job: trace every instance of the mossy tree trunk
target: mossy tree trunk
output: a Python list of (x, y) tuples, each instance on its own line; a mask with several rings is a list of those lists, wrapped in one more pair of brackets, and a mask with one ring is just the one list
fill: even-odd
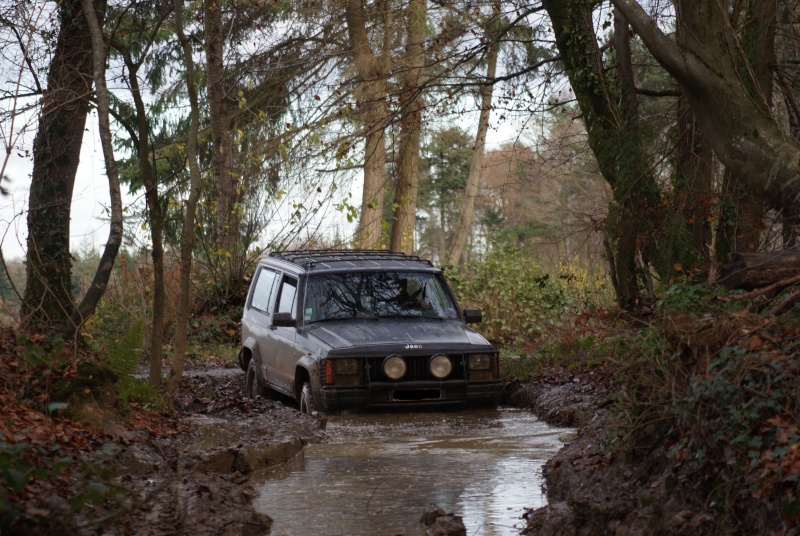
[[(26, 284), (20, 324), (30, 329), (47, 331), (56, 329), (69, 319), (75, 310), (72, 293), (72, 266), (69, 243), (72, 196), (92, 87), (92, 43), (88, 25), (82, 12), (81, 0), (63, 0), (57, 7), (60, 28), (50, 64), (38, 127), (33, 148), (33, 168), (28, 207), (27, 227)], [(104, 0), (95, 3), (96, 8), (104, 9)]]
[(113, 140), (110, 123), (110, 97), (107, 85), (105, 68), (108, 54), (108, 48), (103, 35), (101, 22), (104, 16), (104, 8), (98, 13), (94, 0), (82, 0), (82, 9), (90, 30), (93, 53), (93, 76), (95, 81), (99, 132), (109, 186), (110, 206), (110, 226), (109, 235), (90, 287), (81, 302), (68, 320), (61, 325), (61, 332), (73, 336), (80, 327), (95, 311), (100, 300), (105, 293), (118, 252), (122, 243), (123, 227), (122, 205), (119, 174), (114, 154)]
[(369, 249), (380, 246), (382, 227), (381, 223), (383, 210), (386, 154), (384, 129), (387, 121), (386, 102), (393, 28), (392, 3), (388, 1), (383, 3), (383, 34), (382, 49), (378, 54), (374, 53), (367, 29), (367, 17), (362, 0), (348, 0), (346, 4), (345, 17), (348, 33), (350, 51), (358, 77), (356, 93), (364, 139), (363, 188), (360, 219), (356, 239), (359, 247)]
[[(734, 10), (731, 23), (740, 29), (740, 39), (745, 53), (742, 68), (751, 74), (742, 80), (754, 106), (760, 108), (765, 115), (769, 115), (772, 108), (774, 67), (777, 63), (775, 52), (775, 36), (777, 21), (777, 0), (750, 0), (744, 4), (744, 11)], [(764, 196), (758, 192), (750, 191), (741, 178), (732, 170), (727, 170), (724, 177), (722, 196), (722, 215), (719, 228), (718, 248), (721, 258), (726, 258), (729, 253), (734, 252), (755, 251), (759, 248), (762, 232), (765, 226), (763, 222), (764, 210)]]
[(612, 188), (614, 200), (610, 208), (608, 236), (616, 282), (615, 289), (619, 305), (627, 309), (634, 308), (642, 301), (636, 273), (645, 268), (656, 253), (654, 237), (660, 220), (660, 193), (651, 172), (644, 148), (645, 132), (639, 123), (635, 89), (633, 82), (627, 25), (616, 19), (615, 42), (617, 61), (614, 71), (606, 68), (594, 29), (593, 9), (596, 3), (584, 0), (544, 0), (543, 5), (552, 23), (558, 50), (582, 113), (588, 136), (588, 142), (597, 160), (600, 172)]
[(419, 160), (422, 117), (425, 104), (424, 91), (426, 76), (425, 61), (425, 41), (427, 33), (427, 0), (411, 0), (406, 7), (406, 43), (401, 75), (400, 110), (399, 161), (397, 167), (397, 174), (390, 241), (390, 249), (411, 254), (414, 249), (414, 231), (416, 220), (417, 199), (419, 183)]

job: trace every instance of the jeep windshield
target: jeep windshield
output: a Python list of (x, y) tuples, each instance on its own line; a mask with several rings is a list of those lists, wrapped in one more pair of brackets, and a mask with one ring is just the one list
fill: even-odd
[(309, 277), (305, 291), (304, 310), (304, 321), (309, 322), (371, 318), (416, 318), (455, 319), (459, 318), (456, 306), (442, 278), (436, 274), (411, 272), (351, 272), (335, 274), (322, 274)]

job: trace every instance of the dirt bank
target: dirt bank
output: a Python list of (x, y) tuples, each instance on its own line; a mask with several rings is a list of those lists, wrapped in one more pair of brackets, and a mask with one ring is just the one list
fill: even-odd
[(708, 486), (713, 480), (664, 463), (663, 446), (654, 448), (648, 453), (622, 454), (614, 435), (613, 400), (618, 387), (613, 380), (613, 371), (606, 369), (572, 371), (556, 368), (526, 382), (509, 385), (508, 400), (515, 405), (530, 407), (542, 419), (552, 424), (578, 427), (577, 434), (543, 468), (548, 504), (527, 514), (527, 527), (521, 534), (543, 536), (657, 535), (693, 536), (733, 534), (797, 535), (799, 530), (782, 521), (783, 514), (767, 501), (733, 502), (733, 507), (738, 509), (736, 525), (721, 521), (719, 506), (711, 499), (714, 490)]
[(178, 397), (179, 412), (173, 417), (135, 419), (120, 434), (115, 455), (108, 463), (132, 498), (130, 512), (123, 520), (115, 519), (107, 523), (106, 534), (135, 534), (143, 536), (190, 534), (194, 536), (213, 535), (268, 535), (271, 518), (255, 512), (252, 505), (253, 491), (248, 478), (254, 471), (282, 463), (302, 453), (304, 445), (325, 440), (324, 421), (301, 413), (279, 401), (260, 399), (250, 400), (242, 397), (243, 373), (237, 368), (214, 368), (189, 370)]

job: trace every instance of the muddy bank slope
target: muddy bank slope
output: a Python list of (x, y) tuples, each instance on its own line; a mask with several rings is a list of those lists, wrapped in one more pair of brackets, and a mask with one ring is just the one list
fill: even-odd
[(509, 384), (506, 397), (510, 404), (531, 408), (540, 418), (552, 424), (577, 427), (577, 433), (543, 469), (548, 504), (527, 514), (527, 527), (521, 534), (542, 536), (595, 535), (668, 535), (683, 536), (733, 534), (769, 534), (795, 535), (799, 532), (782, 521), (782, 513), (769, 503), (753, 501), (736, 506), (741, 509), (736, 527), (722, 521), (707, 480), (664, 462), (663, 447), (656, 447), (646, 454), (623, 454), (615, 445), (613, 411), (615, 395), (620, 389), (614, 380), (614, 372), (604, 367), (571, 371), (556, 367), (525, 382)]
[(159, 420), (144, 416), (130, 423), (118, 423), (115, 427), (119, 437), (117, 450), (109, 465), (130, 495), (132, 507), (124, 518), (108, 521), (104, 534), (135, 534), (143, 536), (190, 534), (194, 536), (215, 535), (267, 535), (271, 525), (270, 517), (255, 512), (252, 503), (254, 491), (248, 481), (254, 471), (283, 463), (301, 453), (305, 445), (325, 440), (325, 421), (301, 413), (280, 401), (243, 398), (243, 373), (239, 368), (212, 368), (189, 370), (179, 393), (177, 415)]

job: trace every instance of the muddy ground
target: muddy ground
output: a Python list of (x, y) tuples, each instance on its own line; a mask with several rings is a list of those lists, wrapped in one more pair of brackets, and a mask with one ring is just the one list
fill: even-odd
[[(206, 535), (260, 535), (269, 533), (271, 518), (256, 512), (252, 505), (254, 491), (249, 482), (254, 471), (285, 462), (298, 455), (307, 444), (326, 440), (324, 416), (315, 418), (300, 413), (290, 400), (245, 399), (243, 395), (243, 373), (237, 367), (212, 365), (188, 370), (178, 398), (177, 414), (159, 421), (107, 422), (106, 429), (118, 437), (118, 448), (109, 464), (119, 480), (131, 494), (133, 509), (122, 518), (116, 517), (105, 523), (101, 516), (87, 520), (87, 526), (104, 524), (104, 534), (155, 536), (179, 534)], [(548, 464), (546, 471), (551, 505), (530, 514), (527, 534), (598, 534), (613, 533), (591, 526), (585, 527), (576, 521), (582, 514), (573, 512), (584, 492), (592, 496), (598, 492), (583, 481), (588, 472), (608, 464), (608, 456), (603, 450), (602, 441), (610, 397), (616, 388), (612, 372), (602, 366), (578, 372), (557, 367), (527, 382), (508, 384), (504, 404), (530, 408), (542, 419), (554, 425), (575, 427), (582, 430), (581, 435)], [(462, 534), (456, 519), (440, 519), (440, 526), (430, 526), (426, 534)], [(612, 510), (631, 506), (616, 499)], [(558, 467), (571, 467), (568, 477)]]
[[(213, 365), (188, 370), (178, 396), (175, 415), (158, 419), (144, 417), (123, 422), (115, 420), (112, 412), (105, 415), (83, 415), (83, 420), (96, 422), (106, 417), (105, 429), (115, 437), (118, 446), (110, 459), (104, 462), (128, 492), (132, 508), (124, 512), (117, 510), (111, 515), (100, 511), (86, 518), (87, 534), (95, 534), (98, 526), (104, 535), (170, 536), (176, 535), (209, 536), (253, 536), (269, 534), (272, 521), (270, 517), (256, 512), (252, 503), (255, 493), (249, 479), (257, 471), (286, 462), (300, 453), (306, 445), (327, 440), (325, 415), (311, 416), (300, 413), (292, 400), (282, 398), (275, 400), (243, 398), (244, 375), (239, 367)], [(420, 505), (420, 534), (435, 536), (466, 536), (461, 518), (431, 505)]]
[[(215, 365), (188, 370), (173, 414), (159, 417), (143, 414), (129, 415), (125, 421), (115, 419), (113, 414), (84, 415), (83, 420), (99, 422), (118, 446), (104, 463), (129, 493), (126, 509), (90, 511), (85, 520), (86, 534), (101, 534), (149, 536), (183, 534), (198, 535), (268, 535), (272, 519), (253, 510), (254, 491), (249, 482), (254, 471), (289, 461), (310, 443), (326, 441), (325, 418), (301, 414), (289, 400), (244, 399), (242, 371), (235, 367)], [(508, 384), (503, 404), (526, 407), (551, 424), (578, 428), (578, 434), (544, 468), (548, 505), (527, 514), (527, 528), (522, 534), (552, 536), (558, 535), (721, 534), (727, 531), (717, 523), (713, 505), (706, 504), (701, 489), (678, 472), (658, 469), (656, 459), (628, 460), (618, 454), (609, 442), (609, 419), (617, 387), (612, 370), (602, 366), (575, 371), (557, 367), (524, 381)], [(758, 508), (746, 526), (778, 528), (769, 534), (797, 534), (780, 530), (780, 513)], [(444, 527), (421, 529), (420, 534), (464, 534), (456, 516)], [(433, 524), (439, 517), (426, 514)], [(727, 533), (745, 534), (734, 529)], [(748, 533), (766, 534), (766, 530)]]
[[(256, 512), (252, 507), (253, 489), (248, 482), (254, 471), (282, 463), (299, 454), (305, 445), (326, 440), (324, 416), (316, 418), (299, 413), (291, 400), (244, 399), (243, 394), (243, 374), (239, 369), (213, 365), (189, 370), (178, 397), (178, 415), (160, 422), (141, 422), (135, 427), (121, 423), (109, 423), (108, 427), (118, 434), (121, 444), (111, 464), (121, 483), (132, 492), (134, 508), (125, 520), (108, 524), (107, 534), (137, 534), (148, 536), (176, 534), (209, 535), (253, 535), (268, 534), (272, 519)], [(609, 393), (614, 390), (613, 375), (606, 369), (599, 367), (580, 373), (556, 368), (530, 382), (509, 384), (504, 403), (521, 407), (529, 407), (544, 420), (559, 426), (586, 427), (598, 422), (604, 415)], [(421, 511), (422, 520), (430, 518), (429, 535), (461, 534), (457, 516), (439, 520)]]
[(271, 519), (254, 511), (251, 502), (254, 492), (248, 479), (254, 471), (285, 462), (300, 453), (305, 445), (325, 440), (325, 420), (300, 413), (283, 401), (243, 398), (243, 372), (237, 368), (212, 367), (204, 369), (189, 369), (178, 396), (178, 416), (140, 423), (135, 429), (124, 427), (117, 430), (120, 441), (110, 465), (121, 483), (132, 492), (133, 508), (123, 523), (112, 519), (104, 530), (106, 534), (135, 534), (143, 536), (190, 534), (194, 536), (215, 535), (268, 535)]

